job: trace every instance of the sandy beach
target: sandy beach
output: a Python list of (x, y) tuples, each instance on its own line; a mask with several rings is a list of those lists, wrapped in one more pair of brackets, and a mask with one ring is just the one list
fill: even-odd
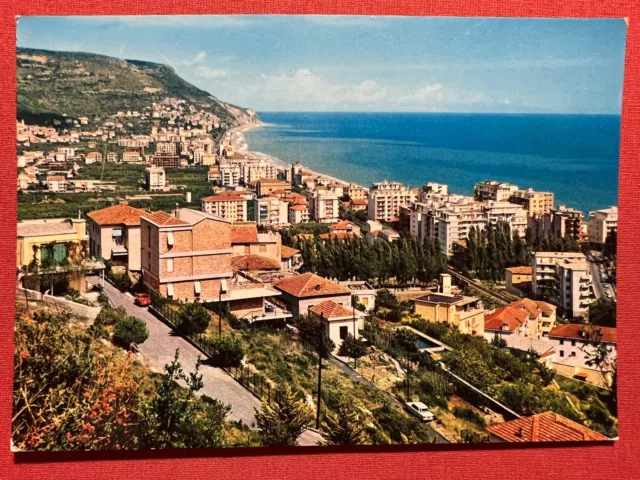
[[(269, 123), (259, 122), (244, 125), (230, 129), (226, 132), (223, 138), (232, 147), (234, 152), (240, 153), (248, 157), (253, 157), (275, 165), (280, 170), (287, 170), (291, 165), (284, 162), (278, 158), (262, 152), (248, 150), (249, 148), (243, 133), (249, 130), (261, 127), (269, 126)], [(315, 177), (322, 177), (331, 181), (344, 185), (349, 185), (349, 183), (336, 177), (312, 170), (307, 167), (303, 163), (304, 170)]]

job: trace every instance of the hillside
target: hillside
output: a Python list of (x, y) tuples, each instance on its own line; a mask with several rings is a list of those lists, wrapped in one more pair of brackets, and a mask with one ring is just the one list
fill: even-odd
[(17, 48), (17, 91), (18, 118), (32, 122), (62, 115), (77, 118), (82, 116), (103, 118), (124, 110), (141, 110), (167, 97), (173, 97), (185, 100), (198, 109), (209, 111), (219, 117), (222, 128), (231, 127), (257, 120), (257, 116), (254, 111), (226, 103), (180, 78), (170, 66), (156, 63), (121, 59), (88, 53), (64, 52)]

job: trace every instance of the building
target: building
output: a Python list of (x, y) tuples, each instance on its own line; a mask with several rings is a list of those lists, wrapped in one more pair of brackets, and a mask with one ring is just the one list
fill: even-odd
[(551, 209), (541, 216), (534, 219), (530, 219), (530, 225), (539, 233), (541, 229), (543, 235), (547, 238), (551, 236), (564, 237), (568, 235), (577, 240), (581, 236), (583, 219), (583, 215), (581, 211), (561, 205), (557, 208)]
[(453, 245), (454, 243), (467, 238), (471, 228), (477, 228), (481, 230), (487, 227), (488, 221), (487, 216), (484, 208), (484, 204), (472, 201), (467, 201), (466, 200), (450, 204), (432, 214), (427, 213), (422, 217), (424, 222), (421, 228), (423, 234), (434, 235), (439, 241), (442, 250), (449, 256), (453, 254)]
[(157, 154), (164, 155), (176, 155), (177, 149), (176, 144), (172, 142), (158, 142), (156, 145), (156, 149), (155, 153)]
[(548, 333), (548, 340), (556, 353), (551, 366), (560, 374), (569, 377), (575, 378), (602, 386), (610, 383), (610, 378), (606, 378), (602, 375), (610, 376), (614, 365), (603, 365), (601, 370), (593, 365), (589, 365), (589, 360), (596, 350), (595, 342), (608, 349), (610, 362), (614, 360), (617, 356), (616, 344), (617, 340), (617, 328), (605, 327), (592, 327), (581, 324), (566, 324), (557, 326)]
[(250, 207), (253, 211), (253, 217), (258, 224), (263, 225), (271, 225), (276, 226), (287, 225), (289, 217), (288, 210), (288, 204), (282, 200), (276, 197), (264, 197), (255, 199), (250, 202)]
[(521, 238), (525, 237), (528, 221), (527, 213), (523, 206), (514, 204), (509, 202), (492, 201), (488, 201), (483, 208), (488, 224), (495, 225), (499, 223), (504, 223), (508, 224), (512, 235), (515, 231)]
[(365, 311), (371, 311), (375, 306), (375, 299), (377, 291), (366, 281), (359, 281), (353, 280), (351, 281), (341, 281), (339, 284), (348, 288), (351, 290), (353, 300), (359, 304), (365, 307)]
[(53, 285), (46, 287), (53, 294), (61, 289), (72, 288), (81, 292), (86, 291), (85, 272), (89, 270), (104, 270), (104, 264), (89, 257), (86, 243), (87, 229), (86, 221), (82, 219), (61, 218), (21, 220), (17, 225), (17, 248), (16, 252), (17, 264), (24, 287), (40, 291), (42, 276), (52, 272), (66, 272), (65, 278), (69, 285)]
[(536, 298), (545, 299), (560, 308), (563, 313), (574, 317), (585, 316), (588, 311), (588, 307), (594, 300), (590, 267), (584, 254), (577, 252), (535, 252), (532, 261), (532, 291)]
[(321, 320), (325, 323), (328, 336), (335, 345), (334, 352), (338, 351), (343, 341), (349, 334), (356, 338), (360, 338), (360, 331), (364, 329), (364, 317), (357, 310), (345, 308), (331, 300), (326, 300), (308, 308), (308, 312), (310, 316)]
[(181, 160), (178, 155), (164, 154), (156, 154), (151, 156), (151, 163), (156, 166), (160, 167), (171, 168), (180, 168), (181, 164)]
[(145, 186), (146, 190), (151, 191), (164, 191), (166, 184), (166, 177), (165, 168), (153, 165), (145, 169)]
[(123, 163), (140, 163), (142, 160), (142, 158), (139, 151), (135, 150), (129, 150), (124, 152), (123, 151), (122, 158)]
[(509, 202), (520, 205), (524, 208), (527, 213), (528, 217), (541, 216), (553, 208), (554, 204), (554, 194), (550, 192), (537, 192), (530, 188), (526, 190), (516, 190), (508, 200)]
[(533, 442), (564, 442), (587, 441), (602, 441), (609, 440), (609, 438), (556, 413), (550, 411), (492, 425), (486, 428), (490, 435), (490, 442), (528, 443)]
[(214, 216), (233, 222), (243, 222), (247, 221), (247, 199), (237, 195), (215, 195), (202, 198), (202, 211)]
[(67, 180), (65, 176), (57, 175), (47, 176), (46, 183), (47, 188), (51, 192), (66, 192), (67, 190), (68, 184)]
[(111, 162), (113, 163), (118, 162), (118, 154), (115, 152), (110, 152), (108, 153), (107, 154), (106, 160), (107, 162)]
[(283, 245), (281, 247), (281, 271), (295, 271), (299, 270), (303, 263), (302, 255), (300, 250)]
[(220, 182), (221, 178), (220, 169), (216, 166), (212, 166), (208, 171), (208, 181), (211, 182)]
[(365, 211), (367, 211), (367, 208), (368, 202), (366, 198), (362, 199), (354, 199), (349, 202), (349, 209), (354, 212)]
[(261, 197), (269, 195), (275, 191), (282, 190), (286, 192), (291, 192), (291, 185), (287, 182), (273, 178), (259, 178), (256, 183), (256, 192), (259, 198)]
[(94, 211), (88, 213), (89, 249), (90, 255), (110, 260), (115, 264), (125, 266), (132, 271), (141, 271), (141, 264), (140, 217), (147, 212), (144, 210), (131, 207), (126, 202), (122, 202), (117, 205)]
[(489, 181), (481, 182), (474, 184), (474, 196), (476, 200), (484, 202), (489, 201), (508, 202), (511, 197), (518, 189), (517, 185), (512, 185), (508, 183), (491, 180)]
[(288, 304), (294, 316), (307, 314), (309, 308), (319, 304), (328, 300), (343, 307), (348, 308), (351, 306), (351, 290), (348, 288), (312, 273), (306, 273), (301, 275), (296, 275), (280, 280), (273, 285), (274, 288), (282, 292), (281, 300)]
[(531, 290), (532, 278), (532, 267), (528, 266), (521, 266), (517, 267), (510, 267), (505, 269), (505, 274), (506, 290), (511, 293), (519, 296), (523, 296)]
[(305, 223), (309, 222), (310, 218), (310, 213), (309, 208), (307, 204), (295, 204), (293, 205), (289, 205), (288, 212), (288, 220), (290, 224)]
[(595, 211), (589, 213), (588, 231), (589, 235), (589, 242), (594, 245), (602, 245), (604, 244), (608, 234), (613, 230), (617, 230), (618, 214), (618, 206), (613, 206), (608, 208)]
[[(523, 337), (538, 339), (548, 334), (554, 328), (556, 320), (556, 307), (545, 302), (541, 301), (535, 301), (527, 298), (523, 298), (504, 307), (498, 308), (490, 312), (485, 315), (485, 338), (490, 341), (496, 333), (503, 335), (517, 335)], [(519, 345), (509, 345), (517, 348)]]
[[(265, 191), (264, 196), (272, 192), (268, 190), (267, 184), (271, 181), (277, 180), (278, 170), (275, 164), (263, 161), (258, 161), (256, 162), (245, 162), (242, 166), (242, 177), (245, 183), (249, 183), (263, 179), (268, 180), (265, 184)], [(291, 188), (290, 182), (284, 182), (285, 186)], [(273, 189), (281, 189), (286, 187), (281, 186)]]
[(345, 220), (343, 220), (329, 226), (330, 233), (346, 233), (351, 234), (354, 236), (361, 236), (361, 229), (355, 223)]
[(318, 188), (313, 192), (310, 204), (310, 215), (313, 220), (320, 223), (334, 223), (339, 221), (339, 196), (333, 191), (326, 189), (322, 189)]
[(221, 182), (222, 186), (236, 186), (240, 184), (241, 174), (240, 166), (233, 164), (222, 164), (219, 166)]
[(257, 255), (266, 257), (275, 262), (280, 262), (282, 249), (281, 238), (279, 233), (272, 232), (262, 233), (257, 233), (257, 226), (255, 222), (246, 222), (242, 223), (235, 223), (232, 228), (231, 234), (232, 252), (232, 256)]
[(103, 157), (101, 153), (97, 152), (91, 152), (86, 155), (85, 159), (85, 163), (88, 164), (92, 164), (98, 162), (102, 162)]
[(363, 187), (354, 183), (350, 183), (348, 186), (344, 187), (344, 193), (349, 196), (351, 201), (358, 200), (366, 200), (368, 191)]
[(446, 323), (457, 328), (461, 333), (484, 336), (485, 311), (482, 304), (482, 300), (476, 297), (457, 295), (451, 294), (451, 278), (449, 274), (441, 274), (441, 291), (437, 293), (430, 293), (414, 300), (414, 310), (416, 314), (420, 315), (426, 320), (430, 322)]
[(369, 190), (368, 201), (368, 219), (390, 222), (399, 217), (400, 206), (408, 206), (416, 200), (418, 194), (414, 190), (410, 190), (400, 183), (384, 181), (385, 182), (374, 183)]

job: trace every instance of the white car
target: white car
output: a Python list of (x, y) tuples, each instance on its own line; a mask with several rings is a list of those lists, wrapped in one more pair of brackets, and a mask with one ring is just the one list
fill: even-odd
[(422, 421), (427, 422), (431, 421), (435, 418), (433, 414), (424, 403), (420, 402), (407, 402), (406, 405), (407, 410), (413, 415), (421, 419)]

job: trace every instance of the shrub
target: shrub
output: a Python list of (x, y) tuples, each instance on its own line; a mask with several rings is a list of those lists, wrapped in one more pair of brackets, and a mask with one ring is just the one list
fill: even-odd
[(123, 307), (112, 308), (108, 306), (103, 306), (95, 320), (95, 324), (103, 325), (115, 325), (119, 321), (126, 317), (126, 312)]
[(459, 407), (455, 406), (453, 410), (453, 413), (456, 418), (458, 418), (470, 421), (476, 424), (481, 427), (485, 427), (486, 423), (483, 417), (476, 412), (472, 408), (466, 407)]
[(208, 328), (211, 317), (209, 311), (201, 304), (193, 302), (185, 304), (181, 307), (178, 313), (178, 318), (179, 322), (178, 329), (183, 335), (189, 335), (203, 333)]
[(141, 344), (148, 338), (149, 332), (145, 322), (142, 320), (135, 317), (128, 316), (119, 320), (116, 325), (114, 331), (114, 342), (119, 345), (127, 349), (131, 343)]
[(209, 337), (207, 341), (208, 346), (212, 349), (211, 360), (214, 365), (221, 367), (236, 367), (240, 365), (245, 353), (245, 351), (241, 339), (235, 335), (225, 335), (227, 336)]

